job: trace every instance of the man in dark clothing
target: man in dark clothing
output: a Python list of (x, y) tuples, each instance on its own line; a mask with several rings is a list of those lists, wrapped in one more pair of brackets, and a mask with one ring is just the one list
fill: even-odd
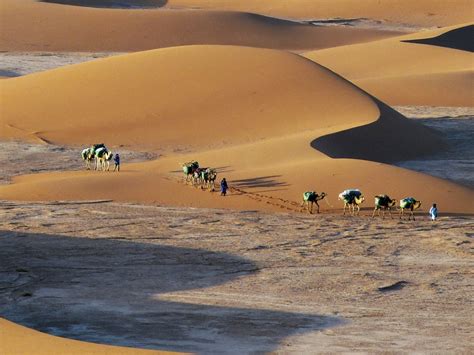
[(120, 157), (118, 153), (116, 154), (115, 154), (114, 158), (115, 168), (114, 166), (114, 171), (120, 171)]
[(226, 196), (226, 192), (228, 188), (228, 186), (225, 178), (223, 178), (220, 183), (221, 191), (221, 196)]

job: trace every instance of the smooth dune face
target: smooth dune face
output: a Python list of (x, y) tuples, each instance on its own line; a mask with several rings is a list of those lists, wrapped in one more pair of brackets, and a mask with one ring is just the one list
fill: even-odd
[(136, 10), (96, 8), (30, 1), (2, 0), (2, 29), (0, 37), (0, 51), (97, 51), (126, 52), (194, 44), (223, 44), (297, 50), (307, 50), (368, 41), (392, 36), (397, 33), (370, 29), (338, 28), (321, 28), (310, 25), (275, 19), (255, 14), (224, 11), (163, 10), (158, 9)]
[(5, 319), (0, 318), (0, 348), (4, 354), (38, 354), (36, 355), (66, 353), (71, 355), (88, 354), (97, 354), (106, 355), (121, 354), (125, 355), (130, 354), (156, 355), (165, 354), (179, 354), (174, 352), (135, 349), (121, 347), (102, 345), (67, 339), (46, 334), (18, 325)]
[(155, 8), (160, 7), (166, 4), (168, 0), (78, 0), (39, 0), (40, 2), (79, 6), (93, 7), (108, 8)]
[(472, 21), (474, 18), (472, 2), (468, 0), (452, 0), (448, 1), (432, 0), (420, 0), (416, 1), (406, 0), (362, 0), (358, 1), (348, 0), (302, 0), (272, 0), (271, 2), (263, 0), (258, 1), (252, 0), (202, 0), (198, 2), (191, 0), (168, 0), (167, 7), (182, 7), (220, 9), (244, 11), (266, 14), (271, 16), (307, 19), (336, 18), (367, 18), (423, 26), (445, 26)]
[[(133, 149), (159, 150), (167, 155), (155, 161), (124, 166), (119, 174), (84, 171), (40, 174), (15, 178), (13, 184), (0, 187), (0, 198), (28, 200), (96, 199), (100, 198), (184, 206), (246, 209), (251, 208), (273, 211), (294, 210), (303, 191), (315, 189), (329, 193), (333, 212), (339, 204), (335, 197), (346, 188), (359, 188), (368, 196), (383, 193), (399, 197), (413, 196), (424, 201), (442, 201), (444, 211), (472, 213), (472, 191), (448, 182), (405, 170), (367, 161), (391, 161), (433, 152), (443, 144), (432, 131), (410, 121), (340, 77), (311, 61), (291, 53), (243, 47), (215, 46), (191, 46), (164, 49), (114, 57), (3, 81), (2, 138), (39, 139), (53, 143), (86, 146), (101, 140), (111, 146), (127, 145)], [(220, 168), (218, 179), (226, 176), (233, 188), (231, 195), (225, 198), (179, 184), (181, 163), (197, 158), (201, 165)], [(185, 155), (173, 153), (177, 149), (194, 151)], [(333, 159), (329, 157), (365, 159)]]
[[(190, 46), (164, 49), (109, 58), (2, 81), (3, 104), (1, 110), (2, 137), (38, 137), (52, 142), (64, 144), (88, 144), (95, 141), (106, 141), (110, 144), (124, 144), (156, 148), (179, 144), (205, 147), (233, 143), (253, 141), (264, 137), (284, 135), (321, 127), (350, 126), (376, 121), (379, 113), (371, 99), (346, 81), (308, 60), (287, 52), (240, 47), (218, 46)], [(23, 105), (26, 99), (29, 105)]]
[(306, 53), (305, 56), (331, 69), (375, 96), (392, 105), (474, 106), (472, 86), (473, 66), (472, 55), (471, 51), (456, 48), (467, 48), (472, 38), (472, 25), (462, 25), (432, 31), (428, 31), (385, 40), (377, 41), (365, 44), (348, 46)]

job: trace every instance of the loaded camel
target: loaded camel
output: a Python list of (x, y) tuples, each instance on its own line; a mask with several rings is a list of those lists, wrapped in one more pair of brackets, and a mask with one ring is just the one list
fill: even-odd
[(182, 164), (182, 169), (185, 176), (185, 182), (193, 181), (194, 174), (195, 172), (199, 167), (199, 163), (196, 161), (193, 161), (189, 162)]
[(201, 188), (206, 188), (210, 190), (210, 191), (214, 191), (215, 182), (217, 178), (217, 174), (216, 169), (207, 168), (207, 169), (201, 171)]
[[(101, 144), (95, 144), (88, 148), (83, 149), (81, 153), (82, 158), (85, 162), (86, 169), (89, 170), (91, 169), (91, 164), (96, 157), (96, 151), (101, 148), (105, 148), (105, 146), (102, 142)], [(95, 166), (95, 169), (97, 169), (97, 166)]]
[(354, 215), (355, 214), (355, 210), (357, 207), (357, 214), (359, 214), (360, 210), (360, 206), (364, 201), (365, 199), (360, 190), (356, 189), (349, 189), (344, 191), (339, 194), (338, 198), (344, 202), (343, 215), (345, 215), (345, 211), (347, 206), (349, 210), (350, 213), (352, 206), (352, 213), (350, 214)]
[(413, 211), (421, 207), (421, 201), (417, 201), (417, 200), (411, 197), (409, 197), (401, 200), (400, 201), (400, 209), (399, 218), (402, 219), (405, 210), (409, 210), (410, 211), (410, 215), (409, 215), (408, 219), (409, 221), (412, 216), (414, 221), (415, 220), (414, 213)]
[(109, 171), (110, 169), (110, 161), (111, 161), (113, 157), (113, 153), (106, 148), (105, 147), (101, 147), (95, 151), (96, 166), (96, 170), (104, 170)]
[(305, 206), (308, 210), (310, 214), (312, 214), (313, 204), (316, 204), (317, 208), (317, 213), (320, 213), (320, 207), (318, 203), (318, 201), (324, 199), (327, 193), (323, 192), (320, 195), (314, 191), (308, 191), (303, 193), (303, 200), (301, 205), (302, 209)]
[(385, 211), (388, 210), (391, 218), (392, 218), (391, 208), (396, 206), (396, 201), (395, 199), (391, 199), (388, 195), (376, 195), (375, 198), (375, 207), (373, 212), (372, 217), (374, 217), (376, 212), (378, 213), (378, 216), (380, 216), (380, 210), (382, 210), (382, 218), (384, 218)]
[(86, 169), (89, 170), (91, 169), (91, 164), (94, 158), (94, 154), (92, 152), (91, 148), (86, 148), (84, 149), (83, 149), (81, 154), (83, 161), (84, 159)]

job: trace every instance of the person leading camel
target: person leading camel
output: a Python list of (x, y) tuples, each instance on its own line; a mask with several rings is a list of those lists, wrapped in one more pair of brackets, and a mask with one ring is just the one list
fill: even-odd
[(226, 192), (228, 188), (228, 186), (227, 182), (225, 178), (223, 178), (220, 183), (221, 191), (221, 196), (226, 196)]

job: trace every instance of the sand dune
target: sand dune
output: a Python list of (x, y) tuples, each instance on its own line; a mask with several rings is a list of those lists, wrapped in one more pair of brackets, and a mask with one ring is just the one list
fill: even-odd
[(0, 349), (3, 354), (38, 354), (36, 355), (66, 353), (71, 355), (88, 354), (111, 354), (119, 354), (123, 355), (130, 354), (157, 354), (178, 354), (173, 352), (150, 350), (143, 350), (135, 348), (130, 348), (95, 344), (48, 335), (14, 323), (0, 317)]
[[(472, 55), (469, 51), (473, 26), (468, 24), (424, 32), (358, 45), (354, 45), (306, 53), (305, 56), (333, 70), (375, 96), (392, 105), (414, 105), (473, 106), (472, 76), (473, 72)], [(345, 58), (351, 58), (350, 62)]]
[(255, 14), (224, 11), (160, 10), (130, 10), (102, 9), (37, 2), (30, 0), (3, 0), (2, 5), (2, 29), (0, 39), (0, 51), (101, 51), (124, 52), (192, 44), (225, 44), (296, 50), (325, 48), (346, 44), (363, 42), (392, 36), (397, 33), (381, 30), (346, 28), (321, 28), (310, 25), (275, 19)]
[[(444, 181), (401, 169), (363, 160), (390, 161), (415, 157), (438, 150), (442, 143), (432, 131), (410, 121), (335, 74), (300, 56), (280, 51), (228, 46), (190, 46), (157, 50), (109, 58), (12, 79), (2, 82), (4, 101), (2, 108), (2, 138), (39, 139), (46, 142), (87, 146), (92, 142), (103, 141), (112, 146), (157, 150), (167, 155), (156, 161), (125, 166), (120, 174), (88, 172), (49, 173), (15, 178), (14, 184), (0, 187), (0, 198), (28, 200), (92, 199), (99, 198), (127, 201), (139, 201), (185, 206), (277, 210), (297, 210), (301, 192), (310, 189), (326, 190), (336, 204), (335, 195), (346, 188), (359, 186), (368, 197), (383, 192), (401, 197), (414, 196), (430, 203), (435, 200), (442, 201), (445, 211), (472, 213), (472, 191)], [(236, 189), (228, 199), (178, 184), (181, 177), (180, 162), (198, 158), (203, 165), (220, 167), (220, 177), (226, 175)], [(193, 150), (192, 154), (176, 154), (178, 150)], [(361, 160), (332, 159), (328, 157), (365, 159)], [(21, 105), (27, 94), (29, 105)]]
[[(428, 130), (412, 124), (394, 111), (385, 110), (382, 115), (376, 102), (364, 92), (328, 70), (300, 56), (280, 51), (228, 46), (190, 46), (171, 48), (107, 58), (3, 81), (2, 137), (9, 138), (15, 137), (37, 139), (54, 143), (83, 145), (87, 142), (106, 141), (110, 144), (159, 149), (181, 145), (209, 149), (231, 144), (240, 144), (278, 136), (285, 136), (309, 130), (323, 130), (314, 137), (372, 123), (380, 119), (377, 124), (389, 129), (411, 128), (401, 141), (391, 142), (384, 138), (387, 146), (392, 148), (421, 134), (425, 135), (424, 145), (403, 145), (390, 153), (373, 154), (370, 159), (381, 161), (393, 161), (409, 155), (414, 156), (432, 151), (440, 143)], [(364, 139), (352, 147), (353, 152), (366, 145), (373, 152), (371, 139), (379, 135), (378, 128), (365, 134)], [(21, 105), (26, 99), (29, 105)]]
[(425, 26), (446, 26), (474, 20), (472, 2), (468, 0), (457, 0), (443, 1), (421, 0), (416, 1), (406, 0), (364, 0), (360, 1), (346, 0), (339, 0), (335, 2), (331, 0), (296, 0), (291, 1), (283, 0), (262, 1), (248, 0), (202, 0), (198, 2), (191, 0), (168, 0), (167, 7), (202, 8), (234, 10), (266, 14), (272, 16), (287, 18), (313, 19), (324, 18), (368, 18), (386, 21)]

